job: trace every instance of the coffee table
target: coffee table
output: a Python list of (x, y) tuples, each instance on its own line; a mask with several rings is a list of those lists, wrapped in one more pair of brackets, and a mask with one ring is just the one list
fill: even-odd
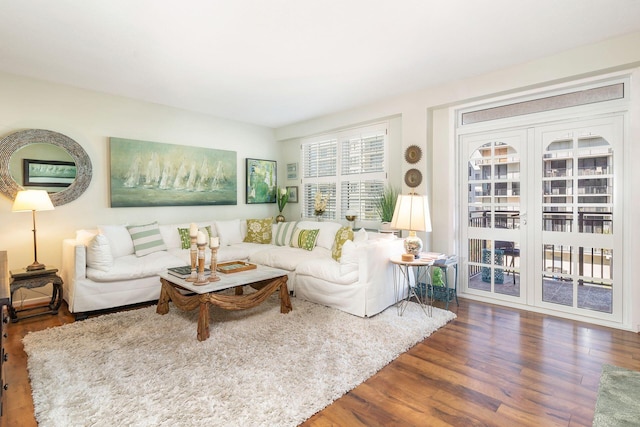
[[(199, 307), (199, 312), (197, 330), (197, 340), (203, 341), (210, 337), (209, 324), (209, 306), (216, 306), (228, 310), (241, 310), (251, 308), (260, 304), (278, 289), (280, 289), (281, 313), (287, 313), (292, 310), (292, 307), (287, 286), (287, 271), (270, 267), (258, 265), (256, 269), (226, 274), (218, 274), (221, 280), (204, 285), (196, 285), (165, 272), (159, 274), (162, 286), (156, 312), (161, 315), (169, 312), (169, 301), (173, 301), (174, 305), (182, 310), (189, 311)], [(242, 288), (246, 285), (250, 285), (258, 291), (244, 295)], [(235, 287), (235, 295), (222, 294), (218, 292)]]

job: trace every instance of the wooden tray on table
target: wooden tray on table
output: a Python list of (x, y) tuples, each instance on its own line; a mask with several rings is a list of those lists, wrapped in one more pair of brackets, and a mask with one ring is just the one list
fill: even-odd
[(258, 267), (254, 264), (242, 261), (229, 261), (231, 262), (218, 263), (215, 271), (225, 274), (233, 273), (255, 269)]

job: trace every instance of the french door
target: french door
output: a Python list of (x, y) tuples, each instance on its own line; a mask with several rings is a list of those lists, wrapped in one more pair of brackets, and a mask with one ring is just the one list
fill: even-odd
[(461, 195), (461, 253), (467, 264), (464, 272), (463, 289), (465, 293), (500, 302), (529, 305), (580, 316), (621, 322), (622, 300), (622, 263), (613, 261), (622, 257), (622, 189), (623, 115), (611, 115), (590, 119), (463, 134), (460, 138), (463, 191)]

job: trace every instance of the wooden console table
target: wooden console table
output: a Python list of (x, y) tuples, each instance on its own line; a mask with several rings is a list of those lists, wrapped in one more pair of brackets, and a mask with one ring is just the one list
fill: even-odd
[[(47, 265), (44, 269), (40, 270), (28, 271), (25, 269), (11, 270), (11, 277), (10, 288), (11, 302), (8, 307), (10, 316), (12, 323), (15, 323), (22, 319), (45, 314), (57, 314), (63, 298), (63, 292), (62, 288), (63, 282), (61, 278), (57, 275), (58, 269)], [(13, 307), (13, 296), (15, 291), (22, 288), (31, 289), (45, 286), (51, 282), (53, 289), (51, 299), (47, 306), (36, 306), (18, 310)], [(18, 312), (29, 312), (38, 310), (30, 314), (18, 317)], [(44, 308), (48, 308), (48, 310), (41, 310)]]

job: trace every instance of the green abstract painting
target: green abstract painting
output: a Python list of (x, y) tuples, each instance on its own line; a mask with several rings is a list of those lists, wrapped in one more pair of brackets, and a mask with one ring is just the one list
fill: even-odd
[(246, 204), (271, 203), (276, 203), (276, 192), (277, 184), (276, 161), (255, 159), (246, 158)]
[(237, 205), (237, 155), (235, 151), (222, 150), (118, 138), (110, 138), (110, 193), (111, 207), (180, 206), (205, 205)]

